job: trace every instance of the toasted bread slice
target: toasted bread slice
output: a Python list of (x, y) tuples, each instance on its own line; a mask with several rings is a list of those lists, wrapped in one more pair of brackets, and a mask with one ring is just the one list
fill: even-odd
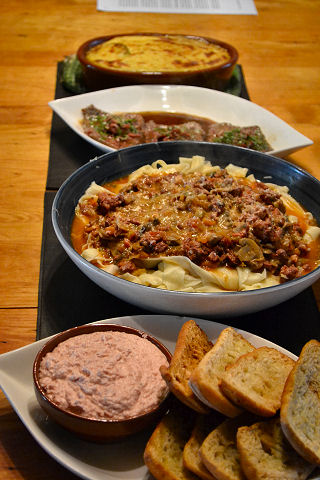
[(194, 320), (190, 320), (183, 324), (178, 336), (175, 350), (168, 368), (164, 366), (159, 369), (170, 390), (178, 399), (191, 408), (200, 413), (207, 413), (211, 410), (198, 399), (189, 386), (189, 379), (192, 372), (206, 353), (212, 348), (212, 344), (203, 330), (198, 326)]
[(183, 465), (183, 450), (190, 437), (194, 424), (196, 414), (186, 406), (176, 401), (168, 413), (162, 419), (152, 434), (146, 446), (144, 453), (144, 462), (154, 477), (158, 480), (197, 480), (197, 477)]
[(227, 366), (233, 363), (242, 355), (254, 350), (254, 347), (239, 333), (235, 331), (231, 326), (222, 331), (212, 349), (206, 354), (192, 373), (190, 379), (191, 387), (198, 393), (199, 397), (204, 397), (204, 401), (213, 408), (225, 415), (229, 417), (235, 417), (241, 413), (241, 409), (232, 403), (229, 398), (225, 396), (220, 387), (221, 377), (224, 373)]
[(227, 419), (207, 436), (200, 449), (200, 455), (203, 462), (207, 469), (219, 480), (245, 480), (246, 478), (242, 470), (240, 463), (240, 456), (237, 449), (236, 438), (238, 428), (245, 425), (250, 425), (255, 422), (258, 418), (246, 412), (232, 419)]
[(237, 405), (258, 415), (266, 417), (273, 416), (280, 408), (281, 402), (281, 398), (286, 380), (295, 363), (295, 361), (277, 350), (269, 347), (261, 347), (240, 357), (235, 363), (227, 368), (221, 379), (221, 387), (226, 396)]
[(237, 434), (237, 446), (240, 456), (240, 463), (243, 471), (249, 480), (305, 480), (315, 467), (307, 462), (295, 451), (287, 440), (282, 431), (280, 423), (280, 419), (277, 417), (256, 423), (250, 426), (239, 427)]
[(226, 418), (213, 410), (209, 415), (198, 415), (190, 438), (184, 448), (183, 455), (183, 462), (186, 468), (187, 468), (203, 480), (215, 480), (215, 478), (207, 469), (202, 462), (200, 454), (200, 448), (207, 435), (217, 427)]
[(310, 340), (303, 348), (296, 364), (289, 375), (283, 393), (280, 415), (282, 428), (288, 440), (298, 453), (309, 462), (316, 464), (320, 466), (320, 343), (316, 340)]

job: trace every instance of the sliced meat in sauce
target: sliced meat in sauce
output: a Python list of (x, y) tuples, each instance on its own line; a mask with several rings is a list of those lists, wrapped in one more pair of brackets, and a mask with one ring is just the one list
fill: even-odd
[(132, 113), (121, 113), (113, 115), (102, 111), (91, 105), (83, 110), (83, 119), (82, 126), (85, 133), (92, 138), (115, 149), (123, 148), (144, 143), (145, 143), (145, 132), (144, 134), (145, 123), (144, 119), (140, 114)]
[(82, 110), (83, 115), (82, 126), (85, 133), (92, 138), (112, 148), (117, 149), (139, 144), (166, 141), (204, 141), (230, 144), (264, 152), (272, 150), (259, 126), (238, 127), (228, 123), (218, 123), (208, 119), (179, 113), (153, 112), (129, 113), (121, 113), (113, 114), (102, 111), (91, 105)]
[(233, 125), (229, 123), (218, 123), (210, 126), (208, 130), (207, 141), (234, 145), (264, 152), (269, 151), (272, 149), (262, 132), (259, 126), (239, 127)]

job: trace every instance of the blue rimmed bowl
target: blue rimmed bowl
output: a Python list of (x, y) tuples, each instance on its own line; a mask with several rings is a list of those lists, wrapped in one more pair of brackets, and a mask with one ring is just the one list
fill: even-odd
[(75, 208), (79, 199), (93, 180), (99, 184), (124, 176), (142, 166), (161, 158), (168, 163), (177, 163), (180, 156), (190, 157), (194, 155), (200, 155), (223, 168), (230, 163), (247, 168), (258, 180), (289, 186), (290, 194), (310, 212), (320, 225), (320, 182), (305, 171), (282, 159), (255, 151), (227, 145), (199, 142), (161, 142), (136, 146), (105, 154), (79, 168), (63, 183), (54, 200), (52, 211), (52, 219), (55, 232), (60, 243), (71, 259), (84, 274), (103, 289), (121, 299), (144, 309), (156, 312), (203, 316), (215, 318), (242, 315), (272, 307), (293, 297), (307, 288), (320, 278), (320, 267), (301, 277), (276, 286), (240, 292), (190, 293), (153, 288), (133, 283), (110, 274), (94, 266), (81, 257), (72, 246), (70, 234)]

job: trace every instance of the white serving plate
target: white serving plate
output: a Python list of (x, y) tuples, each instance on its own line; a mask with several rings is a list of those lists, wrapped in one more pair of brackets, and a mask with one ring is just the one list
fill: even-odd
[(300, 133), (278, 117), (267, 110), (252, 102), (234, 95), (214, 90), (194, 86), (166, 85), (134, 85), (107, 89), (60, 99), (49, 102), (49, 106), (81, 137), (104, 152), (114, 151), (115, 150), (87, 136), (83, 131), (80, 123), (82, 116), (81, 109), (92, 104), (101, 110), (113, 113), (118, 112), (133, 112), (156, 111), (183, 113), (205, 117), (218, 122), (228, 122), (238, 126), (259, 125), (273, 149), (269, 154), (282, 157), (312, 144), (311, 140)]
[[(122, 480), (126, 479), (145, 480), (151, 477), (143, 463), (143, 451), (150, 432), (139, 434), (126, 441), (114, 444), (102, 445), (87, 442), (62, 429), (47, 417), (38, 404), (33, 389), (32, 367), (36, 354), (48, 339), (44, 339), (0, 356), (0, 385), (7, 398), (26, 427), (35, 439), (46, 452), (58, 462), (81, 478), (91, 480)], [(161, 315), (140, 315), (114, 318), (100, 321), (95, 323), (115, 323), (134, 327), (143, 330), (156, 337), (167, 346), (170, 351), (174, 351), (176, 339), (182, 326), (190, 318), (184, 317)], [(197, 324), (204, 330), (211, 339), (215, 340), (226, 325), (205, 320), (196, 319)], [(286, 350), (260, 337), (238, 329), (255, 347), (266, 346), (273, 347), (293, 358), (298, 358)], [(320, 477), (311, 477), (315, 480)]]

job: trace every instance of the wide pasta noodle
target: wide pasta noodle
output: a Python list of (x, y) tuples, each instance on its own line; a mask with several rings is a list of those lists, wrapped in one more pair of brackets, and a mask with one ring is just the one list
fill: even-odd
[(144, 273), (137, 277), (127, 273), (123, 275), (117, 275), (122, 278), (145, 285), (171, 290), (175, 290), (187, 292), (210, 292), (233, 291), (250, 290), (267, 286), (277, 285), (278, 281), (275, 277), (267, 277), (265, 269), (262, 273), (252, 272), (247, 268), (238, 268), (234, 270), (226, 267), (217, 267), (214, 272), (209, 272), (199, 267), (193, 263), (186, 257), (168, 257), (158, 259), (157, 270)]
[[(200, 172), (204, 175), (208, 175), (213, 173), (219, 170), (221, 168), (218, 166), (213, 166), (209, 161), (205, 161), (204, 157), (200, 156), (193, 156), (192, 158), (182, 157), (179, 158), (179, 164), (168, 164), (162, 160), (158, 160), (149, 165), (145, 165), (130, 174), (128, 178), (128, 183), (132, 182), (139, 177), (143, 175), (153, 175), (160, 171), (163, 173), (172, 173), (179, 172), (185, 174)], [(239, 172), (240, 176), (245, 171), (248, 169), (243, 169), (239, 167), (233, 166), (234, 170)]]
[[(148, 258), (139, 258), (139, 268), (134, 272), (121, 272), (118, 266), (112, 263), (106, 263), (100, 248), (93, 248), (89, 232), (86, 245), (84, 244), (81, 254), (86, 260), (93, 263), (107, 272), (132, 282), (156, 288), (189, 292), (202, 292), (243, 291), (267, 287), (279, 284), (279, 277), (269, 272), (264, 268), (259, 271), (253, 271), (247, 266), (237, 266), (233, 269), (229, 266), (219, 266), (213, 269), (204, 269), (192, 261), (186, 256), (179, 255), (165, 256), (167, 255), (152, 256)], [(186, 174), (200, 173), (204, 176), (208, 176), (220, 171), (220, 167), (213, 165), (200, 156), (195, 156), (191, 158), (181, 157), (178, 164), (167, 164), (162, 160), (158, 160), (150, 165), (145, 165), (129, 175), (128, 180), (128, 185), (145, 175), (152, 176), (160, 173), (167, 174), (179, 173)], [(306, 244), (317, 241), (320, 235), (320, 228), (312, 224), (313, 218), (310, 212), (306, 212), (288, 193), (288, 188), (268, 183), (267, 187), (279, 193), (284, 204), (291, 213), (288, 217), (288, 221), (294, 224), (297, 220), (296, 214), (302, 218), (306, 225), (306, 229), (303, 239)], [(93, 182), (79, 201), (76, 211), (76, 215), (85, 225), (89, 219), (82, 213), (80, 205), (90, 199), (96, 200), (101, 192), (106, 192), (111, 196), (116, 194), (105, 188)], [(257, 179), (252, 175), (247, 176), (248, 169), (229, 164), (225, 169), (234, 178), (245, 179), (249, 183), (255, 184)], [(122, 184), (123, 188), (127, 184)]]

